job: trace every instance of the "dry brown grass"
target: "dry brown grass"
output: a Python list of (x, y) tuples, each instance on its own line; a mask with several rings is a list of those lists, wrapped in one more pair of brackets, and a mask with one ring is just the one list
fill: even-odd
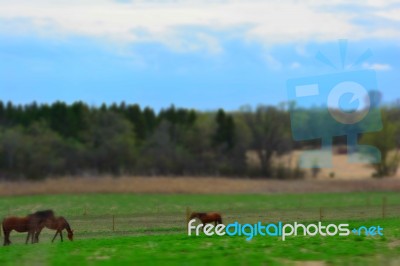
[[(333, 169), (322, 169), (317, 178), (311, 178), (310, 170), (306, 171), (307, 177), (303, 180), (295, 180), (241, 179), (206, 177), (123, 177), (116, 178), (110, 177), (66, 177), (46, 180), (38, 182), (21, 181), (17, 182), (0, 182), (0, 195), (21, 195), (44, 194), (79, 193), (196, 193), (203, 194), (207, 193), (216, 194), (247, 193), (297, 193), (320, 192), (342, 192), (365, 191), (400, 191), (400, 173), (393, 177), (380, 179), (372, 179), (373, 169), (367, 165), (361, 164), (347, 163), (347, 155), (333, 155)], [(275, 159), (275, 163), (281, 163), (287, 166), (295, 167), (301, 151), (296, 151), (288, 155)], [(257, 164), (258, 160), (255, 152), (248, 152), (249, 163)], [(335, 173), (334, 178), (329, 177), (331, 172)]]
[(214, 194), (255, 193), (297, 193), (320, 192), (342, 192), (365, 191), (400, 191), (400, 179), (396, 178), (390, 178), (379, 180), (374, 179), (360, 180), (330, 180), (326, 179), (316, 180), (290, 180), (292, 181), (270, 180), (233, 179), (223, 178), (201, 177), (181, 177), (177, 178), (163, 177), (121, 177), (117, 178), (107, 177), (86, 177), (74, 178), (63, 177), (65, 178), (47, 179), (43, 181), (37, 182), (22, 181), (18, 182), (0, 182), (0, 195), (6, 196), (17, 195), (48, 194), (77, 193), (196, 193), (203, 194), (207, 193)]

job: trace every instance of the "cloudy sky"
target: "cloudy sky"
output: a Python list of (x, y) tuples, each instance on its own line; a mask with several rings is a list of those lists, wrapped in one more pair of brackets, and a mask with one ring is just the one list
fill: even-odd
[[(119, 0), (0, 0), (0, 100), (19, 103), (64, 101), (69, 102), (81, 100), (93, 105), (122, 101), (152, 106), (157, 109), (174, 104), (178, 106), (208, 110), (220, 107), (233, 110), (245, 104), (276, 104), (287, 101), (286, 83), (289, 78), (311, 76), (346, 71), (369, 48), (373, 55), (352, 69), (354, 70), (373, 69), (377, 74), (379, 88), (386, 103), (400, 98), (400, 1), (392, 0), (347, 1), (341, 0), (325, 1), (307, 0), (303, 1), (279, 0), (259, 1), (211, 0), (145, 0), (141, 1)], [(348, 39), (346, 61), (342, 64), (338, 43), (338, 39)], [(315, 56), (319, 52), (324, 54), (336, 68), (318, 61)]]

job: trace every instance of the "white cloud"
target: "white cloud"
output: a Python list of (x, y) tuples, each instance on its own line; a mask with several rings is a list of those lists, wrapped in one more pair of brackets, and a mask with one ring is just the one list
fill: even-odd
[(400, 8), (396, 9), (390, 10), (384, 12), (380, 11), (381, 12), (376, 12), (376, 15), (380, 16), (387, 19), (395, 21), (400, 21)]
[(375, 7), (386, 7), (390, 5), (397, 4), (400, 2), (397, 0), (368, 0), (364, 2), (366, 2), (368, 6)]
[(291, 69), (297, 69), (301, 67), (301, 64), (298, 62), (292, 62), (290, 66)]
[(307, 50), (305, 46), (300, 44), (301, 45), (296, 45), (295, 50), (297, 55), (304, 57), (310, 56), (310, 55), (307, 51)]
[(271, 55), (270, 54), (266, 54), (264, 57), (266, 61), (267, 65), (270, 69), (276, 70), (280, 70), (282, 67), (282, 63)]
[[(335, 40), (341, 38), (361, 39), (366, 38), (393, 38), (400, 41), (400, 28), (382, 26), (372, 30), (366, 26), (354, 23), (356, 19), (368, 15), (347, 11), (345, 9), (329, 10), (339, 4), (347, 4), (344, 0), (331, 0), (329, 5), (321, 1), (312, 0), (304, 1), (286, 0), (282, 1), (276, 0), (266, 1), (254, 0), (242, 1), (236, 0), (216, 1), (184, 0), (166, 1), (130, 1), (88, 0), (53, 1), (47, 0), (16, 0), (10, 1), (0, 0), (0, 20), (8, 22), (0, 26), (0, 31), (7, 31), (11, 33), (32, 32), (53, 37), (75, 35), (80, 35), (104, 39), (120, 43), (127, 43), (149, 41), (160, 42), (174, 49), (181, 50), (205, 50), (211, 53), (221, 53), (222, 47), (217, 32), (233, 31), (238, 28), (244, 29), (238, 37), (252, 41), (258, 41), (266, 45), (272, 45), (280, 43)], [(389, 11), (389, 5), (396, 1), (369, 0), (366, 4), (362, 1), (355, 5), (362, 7), (377, 7), (376, 16), (398, 22), (399, 10)], [(194, 38), (188, 38), (181, 32), (184, 27), (196, 33)], [(373, 16), (367, 16), (371, 19), (370, 23), (374, 23)], [(210, 29), (215, 35), (209, 34)], [(141, 29), (139, 33), (136, 29)]]
[(197, 36), (198, 40), (206, 46), (206, 50), (207, 50), (213, 54), (218, 54), (222, 52), (223, 50), (217, 38), (211, 36), (203, 33), (199, 33)]
[(364, 67), (362, 68), (369, 69), (377, 71), (388, 71), (392, 69), (391, 65), (387, 64), (375, 63), (371, 64), (369, 63), (365, 63), (361, 66)]

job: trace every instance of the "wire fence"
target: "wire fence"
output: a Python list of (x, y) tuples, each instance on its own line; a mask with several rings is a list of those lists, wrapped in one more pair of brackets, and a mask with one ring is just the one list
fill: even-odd
[[(184, 233), (187, 229), (188, 215), (192, 210), (189, 206), (181, 211), (171, 212), (163, 212), (157, 211), (149, 213), (117, 214), (108, 214), (96, 215), (92, 214), (85, 208), (81, 215), (70, 216), (66, 217), (72, 228), (77, 238), (90, 238), (120, 235), (146, 235), (180, 233)], [(254, 224), (258, 222), (269, 223), (284, 222), (291, 223), (295, 222), (334, 221), (349, 221), (400, 217), (400, 204), (388, 204), (384, 196), (380, 205), (372, 205), (368, 204), (361, 206), (337, 207), (303, 207), (261, 210), (257, 209), (251, 209), (236, 211), (232, 209), (226, 209), (221, 211), (223, 222), (225, 224), (234, 222)], [(55, 232), (45, 228), (42, 234), (45, 237), (53, 236)], [(16, 237), (23, 237), (23, 235), (18, 236), (15, 234)]]

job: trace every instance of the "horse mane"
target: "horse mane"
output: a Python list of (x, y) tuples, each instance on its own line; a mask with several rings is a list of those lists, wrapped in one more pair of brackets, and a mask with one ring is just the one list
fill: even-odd
[(72, 234), (72, 230), (69, 223), (67, 221), (63, 216), (60, 216), (56, 218), (59, 220), (63, 220), (64, 224), (64, 225), (66, 229), (69, 233), (71, 232)]
[(51, 217), (54, 217), (54, 211), (50, 209), (46, 210), (40, 211), (37, 211), (34, 213), (27, 216), (33, 217), (32, 216), (38, 217), (44, 219)]
[(65, 226), (67, 231), (69, 232), (67, 233), (72, 233), (71, 227), (70, 226), (68, 222), (66, 222)]

